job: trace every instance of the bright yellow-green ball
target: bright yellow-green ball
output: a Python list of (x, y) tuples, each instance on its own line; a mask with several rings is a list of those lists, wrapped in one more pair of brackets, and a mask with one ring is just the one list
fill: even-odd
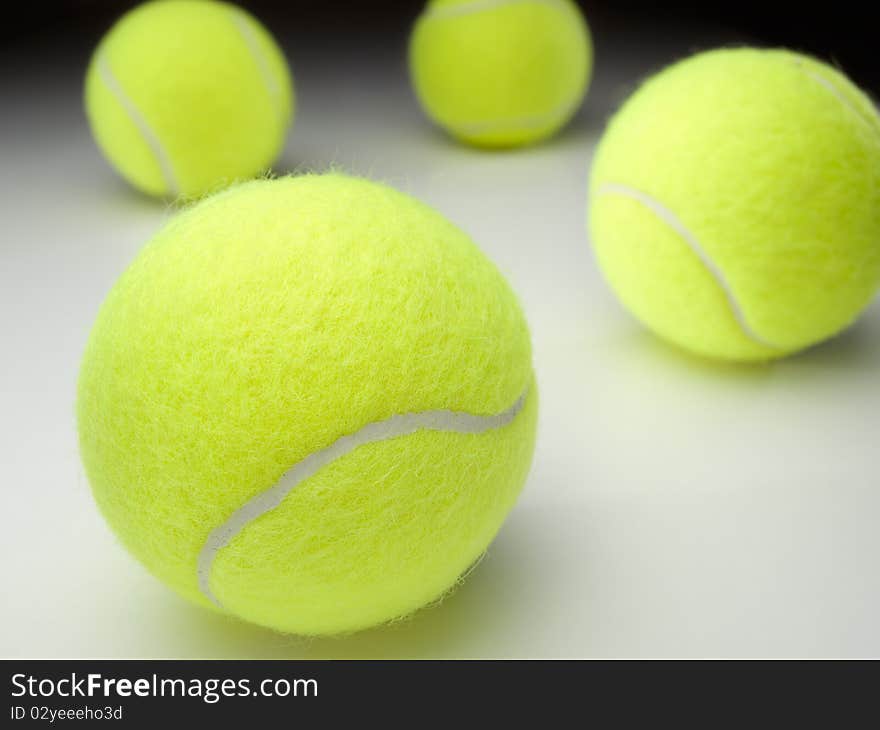
[(153, 196), (195, 197), (218, 189), (235, 180), (251, 177), (270, 167), (282, 149), (294, 110), (292, 82), (284, 56), (266, 29), (248, 13), (232, 4), (194, 0), (164, 0), (143, 4), (123, 16), (104, 37), (94, 53), (85, 81), (85, 106), (94, 137), (109, 163), (134, 187)]
[(448, 592), (488, 547), (523, 486), (533, 451), (537, 406), (529, 333), (517, 299), (502, 276), (465, 234), (425, 205), (384, 185), (335, 174), (247, 182), (222, 192), (179, 214), (149, 243), (111, 291), (91, 332), (79, 375), (77, 409), (81, 454), (98, 506), (122, 542), (153, 573), (192, 601), (280, 631), (309, 635), (350, 632), (404, 616)]
[(597, 258), (609, 282), (630, 311), (656, 334), (694, 353), (729, 360), (766, 360), (789, 354), (830, 337), (852, 323), (874, 295), (880, 281), (880, 118), (872, 102), (839, 71), (815, 59), (787, 51), (743, 48), (710, 51), (677, 63), (646, 82), (614, 116), (597, 150), (590, 180), (589, 226)]
[(533, 143), (557, 133), (574, 115), (582, 101), (589, 82), (592, 64), (592, 46), (587, 24), (573, 0), (431, 0), (417, 21), (411, 36), (409, 57), (412, 82), (426, 115), (459, 140), (484, 147), (507, 147)]

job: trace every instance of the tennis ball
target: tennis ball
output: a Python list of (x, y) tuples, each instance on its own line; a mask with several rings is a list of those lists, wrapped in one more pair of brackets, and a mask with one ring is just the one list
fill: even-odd
[(527, 327), (514, 294), (494, 266), (461, 231), (425, 205), (384, 185), (337, 174), (245, 182), (207, 199), (177, 216), (148, 244), (112, 290), (101, 309), (87, 344), (78, 384), (77, 415), (82, 458), (99, 508), (123, 543), (150, 571), (192, 601), (283, 632), (313, 635), (347, 632), (396, 619), (445, 594), (486, 549), (521, 490), (533, 451), (537, 402)]
[(646, 82), (614, 116), (596, 151), (590, 182), (589, 227), (598, 262), (621, 300), (641, 322), (660, 336), (694, 353), (728, 360), (766, 360), (783, 356), (828, 338), (849, 325), (872, 298), (880, 281), (880, 118), (870, 100), (838, 70), (809, 57), (787, 51), (744, 48), (709, 51), (673, 65)]
[(149, 2), (125, 14), (102, 39), (92, 58), (85, 81), (85, 107), (95, 140), (111, 165), (133, 186), (150, 195), (196, 197), (240, 178), (249, 178), (269, 167), (280, 153), (293, 113), (292, 83), (283, 54), (264, 27), (242, 9), (226, 3), (195, 0)]
[(592, 62), (592, 47), (588, 27), (577, 5), (571, 0), (431, 0), (417, 21), (411, 35), (409, 56), (412, 82), (425, 113), (457, 139), (479, 146), (500, 147), (530, 144), (553, 135), (571, 119), (582, 101), (588, 85)]

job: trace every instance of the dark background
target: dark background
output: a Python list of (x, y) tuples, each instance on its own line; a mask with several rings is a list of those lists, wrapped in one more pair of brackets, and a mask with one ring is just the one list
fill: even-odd
[[(661, 35), (683, 25), (709, 26), (730, 32), (730, 38), (748, 38), (757, 44), (782, 45), (815, 54), (840, 66), (858, 83), (876, 95), (880, 94), (880, 64), (877, 59), (878, 13), (870, 11), (871, 2), (849, 0), (827, 3), (780, 3), (739, 0), (732, 2), (687, 3), (674, 0), (581, 0), (601, 52), (602, 36), (622, 26), (640, 27)], [(316, 0), (252, 0), (238, 3), (252, 11), (270, 27), (292, 31), (296, 36), (370, 34), (380, 43), (384, 39), (404, 37), (423, 3), (403, 0), (380, 0), (376, 2), (331, 2)], [(139, 4), (131, 0), (58, 0), (54, 2), (10, 3), (4, 9), (5, 22), (0, 29), (0, 39), (6, 51), (41, 39), (64, 36), (91, 46), (127, 8)]]

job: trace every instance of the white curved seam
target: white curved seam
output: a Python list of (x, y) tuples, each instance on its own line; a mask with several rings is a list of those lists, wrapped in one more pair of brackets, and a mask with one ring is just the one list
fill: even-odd
[(279, 506), (286, 496), (301, 483), (316, 474), (320, 469), (345, 456), (361, 446), (409, 435), (421, 430), (476, 434), (503, 427), (511, 423), (524, 407), (527, 394), (526, 390), (508, 410), (494, 415), (484, 416), (446, 410), (437, 410), (395, 415), (383, 420), (370, 423), (353, 433), (341, 437), (330, 445), (309, 455), (285, 472), (273, 486), (252, 498), (228, 517), (225, 522), (210, 533), (198, 556), (197, 571), (199, 589), (206, 598), (219, 607), (220, 603), (210, 589), (210, 574), (216, 555), (246, 526), (264, 514)]
[(623, 184), (606, 182), (599, 187), (598, 194), (617, 194), (635, 201), (647, 208), (678, 234), (700, 261), (723, 292), (735, 319), (744, 335), (754, 342), (762, 346), (774, 349), (778, 347), (764, 339), (750, 327), (730, 285), (720, 267), (716, 265), (695, 236), (672, 211), (650, 196), (639, 190)]
[(794, 64), (808, 77), (829, 91), (834, 97), (863, 121), (874, 131), (880, 131), (880, 126), (864, 114), (864, 112), (855, 105), (845, 96), (841, 92), (830, 80), (806, 68), (801, 61), (796, 60)]
[(558, 106), (549, 112), (538, 115), (531, 115), (491, 121), (464, 123), (452, 123), (448, 125), (457, 132), (469, 135), (508, 131), (519, 131), (535, 129), (557, 120), (565, 118), (577, 107), (580, 102), (579, 97), (572, 101), (568, 101)]
[(444, 6), (429, 8), (424, 11), (421, 17), (424, 21), (458, 17), (491, 10), (500, 7), (524, 3), (535, 4), (567, 9), (570, 5), (564, 0), (473, 0), (472, 2), (451, 6)]
[(280, 85), (271, 70), (268, 60), (259, 45), (259, 41), (253, 29), (244, 16), (237, 11), (231, 10), (232, 20), (247, 47), (250, 54), (254, 59), (276, 112), (280, 119), (283, 115), (280, 98), (281, 94)]
[(179, 187), (176, 180), (170, 158), (161, 143), (158, 137), (133, 102), (127, 95), (113, 73), (107, 60), (104, 55), (100, 54), (97, 59), (97, 69), (104, 83), (136, 127), (151, 151), (158, 165), (169, 194), (175, 196), (179, 194)]

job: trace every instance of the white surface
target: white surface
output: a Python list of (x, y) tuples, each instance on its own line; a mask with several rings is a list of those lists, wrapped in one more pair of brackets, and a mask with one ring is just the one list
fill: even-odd
[[(428, 128), (411, 100), (401, 62), (366, 67), (353, 55), (330, 67), (321, 53), (296, 61), (300, 113), (280, 169), (340, 167), (390, 182), (436, 206), (470, 233), (507, 274), (522, 297), (532, 329), (541, 396), (540, 435), (534, 466), (523, 496), (489, 553), (461, 590), (440, 605), (398, 624), (340, 640), (310, 640), (276, 635), (189, 605), (148, 575), (116, 542), (96, 511), (78, 459), (73, 410), (77, 364), (102, 296), (171, 211), (128, 190), (105, 165), (91, 142), (81, 111), (79, 70), (86, 58), (61, 59), (4, 90), (0, 132), (0, 242), (0, 499), (3, 596), (0, 600), (0, 656), (185, 657), (448, 657), (880, 655), (880, 550), (877, 424), (880, 401), (880, 308), (873, 306), (858, 326), (835, 342), (765, 368), (721, 366), (695, 360), (658, 343), (623, 312), (599, 276), (584, 233), (586, 178), (590, 155), (608, 109), (627, 93), (639, 75), (671, 54), (639, 60), (613, 44), (620, 57), (602, 59), (587, 108), (571, 129), (551, 144), (518, 153), (485, 153), (456, 146)], [(684, 43), (670, 51), (681, 56), (691, 48)]]

